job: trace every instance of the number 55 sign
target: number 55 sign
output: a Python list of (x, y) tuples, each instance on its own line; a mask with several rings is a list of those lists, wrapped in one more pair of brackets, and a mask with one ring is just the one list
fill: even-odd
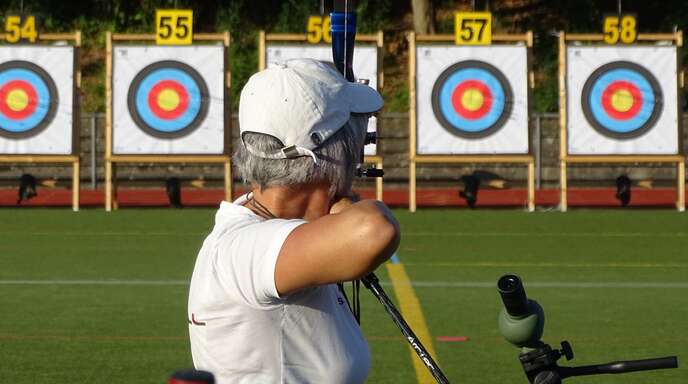
[(457, 12), (455, 15), (455, 43), (458, 45), (486, 45), (491, 44), (491, 33), (492, 15), (488, 12)]
[(156, 10), (156, 44), (161, 45), (188, 45), (192, 43), (193, 29), (193, 14), (192, 10), (169, 9), (167, 10)]

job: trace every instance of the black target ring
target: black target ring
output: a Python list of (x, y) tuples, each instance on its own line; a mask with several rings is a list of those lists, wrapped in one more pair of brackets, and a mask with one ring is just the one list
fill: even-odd
[(11, 139), (23, 139), (38, 135), (50, 125), (56, 114), (59, 104), (59, 98), (57, 88), (50, 74), (39, 66), (31, 62), (22, 60), (14, 60), (0, 64), (0, 136)]
[[(127, 99), (127, 105), (131, 116), (136, 125), (146, 133), (154, 137), (164, 139), (174, 139), (186, 136), (198, 129), (207, 116), (209, 107), (209, 93), (207, 85), (202, 77), (195, 69), (188, 65), (175, 60), (165, 60), (150, 64), (144, 68), (134, 77), (129, 88)], [(161, 105), (159, 99), (153, 97), (156, 93), (169, 92), (177, 98), (177, 104), (168, 109)]]
[(627, 61), (615, 61), (601, 66), (594, 71), (585, 82), (581, 96), (581, 103), (583, 114), (592, 128), (603, 136), (618, 140), (625, 140), (637, 138), (645, 134), (654, 127), (662, 113), (664, 104), (661, 86), (653, 74), (641, 65)]
[[(492, 135), (501, 129), (508, 120), (511, 114), (513, 105), (513, 92), (508, 80), (501, 70), (486, 62), (475, 60), (466, 60), (454, 64), (443, 71), (437, 79), (433, 87), (431, 99), (434, 114), (441, 126), (451, 134), (466, 139), (481, 139)], [(478, 102), (466, 101), (467, 91), (477, 96)]]

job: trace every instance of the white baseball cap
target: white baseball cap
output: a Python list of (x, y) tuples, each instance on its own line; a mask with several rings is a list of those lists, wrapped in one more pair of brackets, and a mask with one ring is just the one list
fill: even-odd
[[(371, 113), (379, 111), (384, 104), (379, 92), (366, 84), (349, 82), (329, 64), (311, 59), (292, 59), (272, 66), (251, 76), (241, 93), (239, 108), (239, 123), (242, 142), (246, 149), (254, 155), (265, 158), (280, 159), (311, 156), (317, 164), (317, 158), (313, 151), (340, 129), (350, 118), (351, 113)], [(272, 153), (263, 152), (246, 143), (243, 139), (246, 132), (252, 132), (270, 135), (280, 140), (284, 147)]]

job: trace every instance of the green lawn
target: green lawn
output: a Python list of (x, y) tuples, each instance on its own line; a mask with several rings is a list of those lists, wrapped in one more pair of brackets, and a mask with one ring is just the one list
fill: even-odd
[[(678, 354), (680, 365), (688, 355), (688, 216), (668, 210), (575, 210), (567, 213), (496, 210), (425, 210), (412, 214), (398, 209), (403, 238), (398, 255), (415, 286), (432, 336), (468, 336), (468, 342), (433, 342), (440, 365), (453, 383), (527, 383), (517, 359), (518, 350), (505, 342), (498, 333), (496, 320), (501, 304), (493, 285), (501, 274), (512, 271), (522, 276), (529, 296), (541, 302), (547, 314), (544, 340), (556, 346), (563, 339), (571, 341), (577, 356), (571, 363), (578, 365)], [(0, 336), (0, 383), (163, 383), (171, 371), (191, 365), (187, 336), (186, 311), (187, 285), (198, 248), (212, 225), (213, 211), (208, 209), (159, 210), (149, 209), (125, 209), (108, 214), (100, 210), (86, 210), (78, 213), (54, 209), (1, 209), (0, 214)], [(380, 304), (368, 292), (362, 291), (363, 328), (374, 356), (369, 383), (417, 383), (408, 347)], [(570, 379), (570, 383), (688, 383), (688, 366), (675, 370)], [(383, 267), (377, 273), (385, 284), (389, 279)], [(394, 298), (392, 286), (386, 283), (385, 290)]]

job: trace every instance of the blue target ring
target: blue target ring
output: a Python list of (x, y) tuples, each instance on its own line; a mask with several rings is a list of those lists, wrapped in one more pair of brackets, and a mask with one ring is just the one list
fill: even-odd
[(440, 123), (448, 132), (459, 137), (472, 139), (488, 137), (498, 131), (506, 122), (511, 113), (513, 102), (513, 93), (508, 81), (501, 71), (487, 63), (475, 60), (467, 60), (452, 65), (441, 73), (433, 88), (432, 95), (433, 112)]
[(129, 88), (128, 105), (130, 113), (137, 126), (147, 133), (155, 137), (169, 139), (185, 136), (197, 129), (204, 120), (208, 111), (208, 88), (202, 77), (195, 69), (181, 62), (167, 60), (154, 63), (147, 66), (136, 75)]
[(31, 62), (16, 60), (0, 64), (0, 136), (11, 138), (25, 138), (34, 136), (41, 132), (53, 121), (58, 105), (58, 93), (54, 82), (50, 76), (45, 70)]
[(595, 70), (585, 82), (581, 98), (582, 109), (587, 121), (596, 131), (605, 136), (616, 139), (629, 139), (638, 137), (649, 131), (656, 123), (663, 109), (663, 98), (661, 88), (655, 77), (645, 68), (637, 64), (625, 61), (616, 61), (602, 66)]

